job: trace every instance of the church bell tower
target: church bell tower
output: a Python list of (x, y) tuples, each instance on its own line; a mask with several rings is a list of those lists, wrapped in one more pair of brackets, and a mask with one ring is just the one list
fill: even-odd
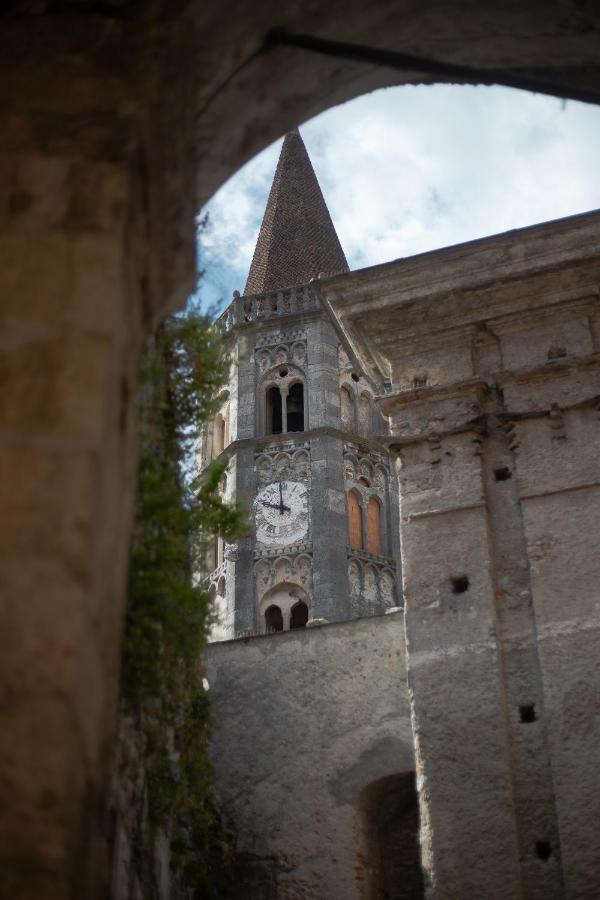
[(211, 639), (222, 640), (380, 614), (401, 604), (395, 560), (399, 560), (396, 481), (385, 444), (387, 424), (373, 405), (374, 387), (354, 363), (350, 348), (344, 346), (317, 294), (318, 277), (348, 272), (348, 266), (300, 133), (294, 130), (284, 140), (243, 296), (237, 295), (220, 319), (232, 342), (232, 375), (220, 410), (202, 442), (201, 466), (224, 453), (230, 460), (223, 491), (243, 499), (251, 511), (253, 533), (233, 544), (216, 543), (208, 568), (218, 618)]

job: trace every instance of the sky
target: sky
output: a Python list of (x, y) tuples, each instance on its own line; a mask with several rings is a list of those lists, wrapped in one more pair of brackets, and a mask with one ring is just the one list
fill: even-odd
[[(357, 269), (492, 234), (600, 207), (600, 107), (506, 88), (438, 85), (397, 87), (377, 91), (331, 109), (299, 127), (351, 269)], [(203, 272), (198, 293), (203, 307), (222, 307), (230, 302), (233, 290), (243, 291), (281, 146), (281, 139), (250, 161), (218, 191), (200, 214), (208, 213), (208, 225), (199, 236), (199, 267)]]

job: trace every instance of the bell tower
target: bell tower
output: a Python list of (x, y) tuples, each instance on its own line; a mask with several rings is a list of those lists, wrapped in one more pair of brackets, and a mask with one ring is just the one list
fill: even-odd
[(300, 133), (296, 130), (285, 137), (243, 296), (238, 294), (219, 320), (231, 339), (233, 363), (231, 379), (220, 410), (203, 441), (201, 465), (224, 453), (230, 460), (224, 491), (242, 498), (252, 511), (253, 533), (232, 545), (217, 543), (212, 554), (210, 579), (218, 616), (213, 641), (380, 614), (400, 604), (398, 574), (396, 570), (398, 497), (385, 441), (388, 425), (373, 405), (375, 389), (355, 363), (350, 347), (343, 344), (318, 296), (318, 276), (348, 272), (348, 266)]

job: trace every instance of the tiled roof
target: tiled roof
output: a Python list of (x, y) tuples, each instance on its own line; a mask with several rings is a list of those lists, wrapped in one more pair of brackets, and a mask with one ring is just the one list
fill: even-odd
[(348, 271), (348, 265), (303, 141), (298, 131), (286, 134), (275, 174), (246, 285), (244, 294), (260, 294), (307, 282), (321, 273), (331, 275)]

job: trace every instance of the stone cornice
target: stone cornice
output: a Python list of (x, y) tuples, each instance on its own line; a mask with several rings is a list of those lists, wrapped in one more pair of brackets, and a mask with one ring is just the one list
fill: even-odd
[[(589, 302), (599, 295), (600, 269), (600, 212), (595, 211), (466, 243), (319, 281), (317, 289), (324, 307), (352, 347), (362, 365), (376, 382), (390, 377), (391, 359), (402, 351), (402, 343), (435, 332), (464, 327), (503, 314), (518, 314), (527, 308), (541, 311), (548, 306), (571, 300)], [(564, 284), (564, 273), (569, 273), (569, 284)], [(535, 295), (530, 288), (534, 283), (538, 289)]]

